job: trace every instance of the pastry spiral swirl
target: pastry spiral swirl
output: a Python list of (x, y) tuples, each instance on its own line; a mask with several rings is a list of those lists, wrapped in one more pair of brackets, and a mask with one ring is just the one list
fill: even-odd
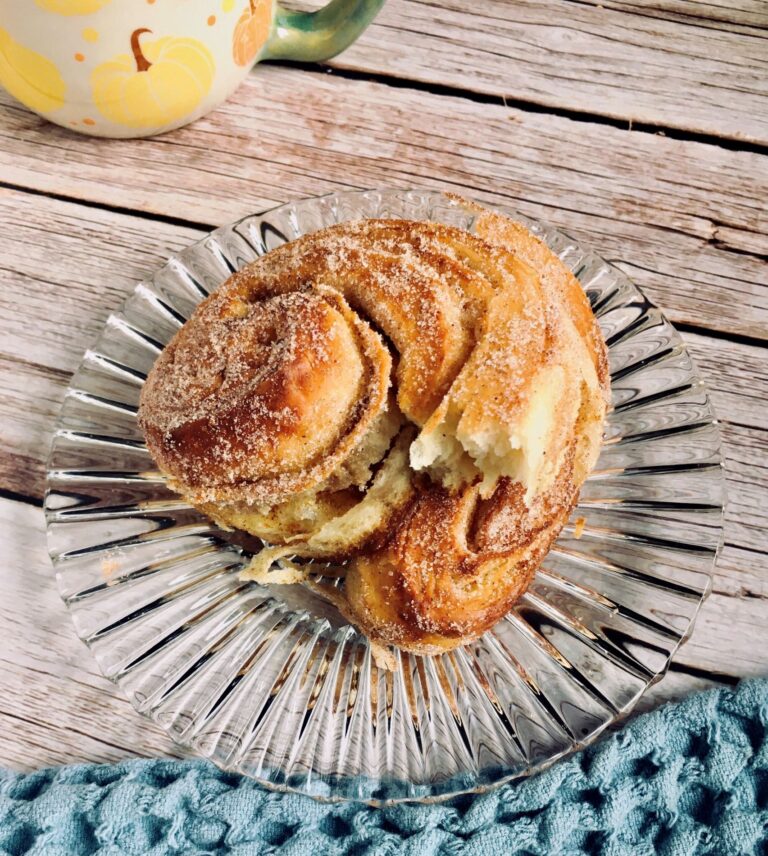
[(605, 346), (582, 288), (556, 256), (519, 224), (477, 207), (474, 235), (447, 225), (399, 220), (364, 220), (331, 227), (275, 249), (233, 276), (201, 304), (157, 360), (142, 391), (139, 416), (151, 452), (176, 489), (223, 525), (243, 529), (278, 545), (255, 560), (254, 575), (269, 580), (271, 560), (283, 554), (346, 561), (343, 609), (373, 640), (428, 654), (446, 650), (481, 634), (506, 612), (525, 589), (574, 505), (581, 485), (597, 457), (609, 391)]

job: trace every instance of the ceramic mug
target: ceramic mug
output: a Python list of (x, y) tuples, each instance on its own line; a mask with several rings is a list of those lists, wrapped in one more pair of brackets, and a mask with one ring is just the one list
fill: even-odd
[(140, 137), (160, 133), (187, 124), (220, 104), (236, 89), (254, 63), (264, 59), (318, 61), (335, 55), (354, 41), (376, 15), (385, 0), (333, 0), (317, 12), (291, 12), (273, 0), (0, 0), (0, 84), (29, 108), (49, 120), (82, 133), (106, 137)]

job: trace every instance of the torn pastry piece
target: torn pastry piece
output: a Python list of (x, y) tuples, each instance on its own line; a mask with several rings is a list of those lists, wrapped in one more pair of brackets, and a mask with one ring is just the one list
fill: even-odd
[(408, 450), (412, 436), (411, 432), (404, 431), (400, 435), (366, 491), (362, 493), (358, 501), (350, 504), (346, 510), (341, 510), (334, 516), (330, 516), (303, 537), (284, 542), (285, 546), (273, 546), (261, 551), (252, 561), (249, 576), (259, 582), (267, 582), (270, 568), (275, 560), (288, 556), (296, 556), (334, 560), (343, 559), (362, 549), (380, 536), (396, 512), (403, 508), (412, 499), (414, 488), (408, 466)]
[(219, 523), (261, 537), (271, 545), (255, 557), (248, 575), (261, 582), (299, 582), (308, 576), (302, 560), (313, 559), (344, 567), (344, 586), (333, 593), (347, 616), (379, 646), (390, 644), (422, 654), (440, 653), (478, 636), (508, 611), (525, 589), (570, 512), (598, 452), (609, 389), (605, 347), (582, 288), (556, 256), (519, 224), (466, 203), (475, 215), (474, 234), (447, 225), (401, 220), (365, 220), (333, 226), (282, 246), (239, 271), (202, 303), (156, 362), (142, 393), (139, 416), (151, 452), (176, 489)]

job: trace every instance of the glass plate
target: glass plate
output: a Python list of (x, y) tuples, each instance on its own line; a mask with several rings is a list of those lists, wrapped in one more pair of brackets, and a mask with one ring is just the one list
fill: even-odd
[(707, 590), (722, 531), (723, 484), (719, 433), (706, 390), (677, 332), (624, 275), (559, 231), (515, 214), (571, 267), (588, 294), (610, 348), (613, 402), (599, 464), (584, 486), (578, 507), (521, 602), (479, 641), (438, 658), (397, 653), (394, 673), (376, 669), (366, 639), (303, 586), (265, 588), (238, 577), (259, 543), (221, 531), (167, 488), (146, 449), (135, 419), (140, 388), (156, 356), (202, 298), (243, 265), (287, 240), (344, 220), (367, 217), (403, 217), (449, 223), (472, 231), (473, 216), (438, 192), (369, 191), (331, 195), (288, 204), (220, 229), (171, 259), (112, 316), (72, 380), (60, 417), (48, 464), (47, 522), (49, 547), (60, 591), (78, 634), (89, 646), (105, 675), (118, 684), (138, 711), (160, 724), (174, 739), (227, 769), (250, 775), (267, 785), (324, 798), (378, 801), (443, 798), (455, 793), (483, 789), (530, 772), (589, 741), (633, 706), (646, 687), (660, 678), (690, 629)]

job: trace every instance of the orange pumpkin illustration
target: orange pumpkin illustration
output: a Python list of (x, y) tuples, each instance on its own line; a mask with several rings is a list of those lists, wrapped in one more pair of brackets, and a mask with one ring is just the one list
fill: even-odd
[(235, 27), (233, 35), (233, 58), (235, 63), (240, 66), (247, 66), (253, 63), (258, 53), (268, 39), (272, 15), (272, 7), (271, 0), (249, 0), (249, 3), (240, 17)]

